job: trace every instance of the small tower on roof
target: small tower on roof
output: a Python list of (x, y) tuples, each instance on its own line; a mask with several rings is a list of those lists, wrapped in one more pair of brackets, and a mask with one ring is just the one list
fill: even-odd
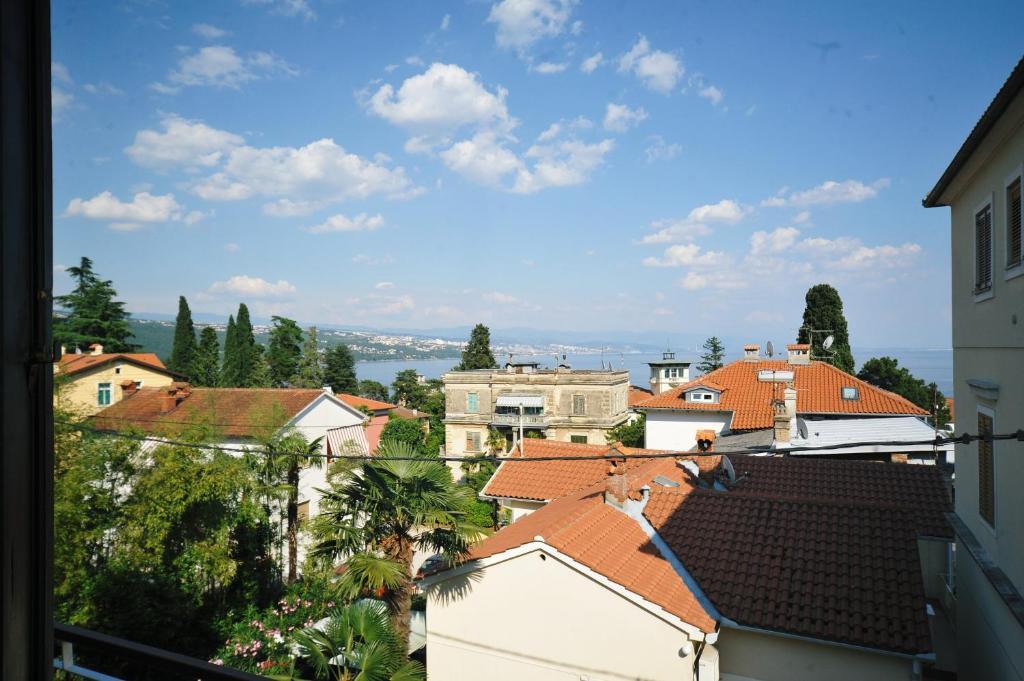
[(690, 381), (689, 369), (692, 362), (676, 359), (674, 351), (667, 349), (662, 354), (662, 359), (648, 362), (650, 369), (650, 383), (653, 394), (658, 395)]

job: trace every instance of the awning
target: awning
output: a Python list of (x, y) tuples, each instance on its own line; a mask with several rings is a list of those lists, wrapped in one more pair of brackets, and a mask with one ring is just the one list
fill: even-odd
[(498, 396), (496, 403), (497, 407), (532, 407), (543, 408), (544, 404), (544, 397), (541, 395), (513, 395), (507, 394)]
[(336, 428), (327, 430), (326, 437), (328, 448), (328, 454), (336, 456), (366, 456), (370, 454), (368, 442), (363, 426), (361, 424)]

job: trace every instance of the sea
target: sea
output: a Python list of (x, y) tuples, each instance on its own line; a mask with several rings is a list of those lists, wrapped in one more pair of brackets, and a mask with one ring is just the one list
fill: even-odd
[[(895, 358), (901, 367), (905, 367), (916, 377), (928, 383), (935, 382), (944, 395), (951, 397), (953, 393), (953, 349), (877, 348), (852, 348), (854, 359), (858, 368), (867, 360), (874, 357), (889, 356)], [(357, 363), (357, 375), (360, 380), (373, 380), (390, 386), (399, 371), (411, 368), (428, 378), (437, 378), (454, 367), (460, 360), (453, 358), (447, 359), (363, 361)], [(629, 369), (631, 382), (635, 385), (645, 387), (649, 386), (649, 368), (646, 362), (662, 358), (660, 353), (607, 353), (571, 354), (566, 357), (572, 367), (582, 369), (598, 369), (609, 364), (615, 369)], [(516, 360), (530, 359), (540, 362), (542, 366), (555, 366), (556, 355), (516, 355)], [(727, 361), (738, 360), (739, 356), (728, 356)], [(687, 358), (696, 365), (697, 358)]]

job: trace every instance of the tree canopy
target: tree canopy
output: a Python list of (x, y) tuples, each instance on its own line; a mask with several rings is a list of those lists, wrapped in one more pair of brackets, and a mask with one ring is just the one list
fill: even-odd
[(303, 346), (295, 382), (296, 386), (307, 388), (321, 388), (324, 384), (323, 354), (319, 346), (317, 327), (313, 326), (307, 330), (305, 342)]
[(935, 383), (926, 384), (923, 380), (915, 377), (904, 367), (900, 367), (896, 358), (884, 356), (867, 360), (858, 373), (857, 377), (880, 388), (890, 391), (902, 396), (931, 414), (937, 427), (944, 427), (949, 421), (949, 411), (946, 399)]
[(190, 309), (185, 296), (180, 296), (171, 353), (168, 364), (168, 368), (179, 373), (190, 374), (191, 372), (197, 347), (196, 336)]
[(365, 379), (359, 381), (357, 394), (362, 397), (386, 402), (390, 400), (387, 386), (377, 381)]
[(243, 302), (239, 307), (237, 316), (229, 318), (227, 333), (225, 340), (223, 368), (221, 374), (221, 383), (226, 387), (253, 387), (257, 381), (258, 363), (259, 355), (247, 306)]
[[(806, 303), (802, 325), (798, 332), (797, 343), (811, 343), (811, 355), (829, 363), (846, 372), (852, 374), (855, 369), (849, 341), (848, 325), (843, 312), (843, 304), (838, 291), (829, 284), (818, 284), (810, 288), (806, 294)], [(823, 349), (822, 344), (828, 335), (833, 336), (834, 342), (829, 350)]]
[(418, 420), (414, 419), (409, 419), (392, 416), (385, 425), (380, 437), (381, 442), (388, 441), (396, 441), (405, 443), (418, 453), (425, 453), (425, 440), (423, 431)]
[(56, 304), (67, 312), (66, 316), (54, 318), (53, 333), (55, 340), (71, 348), (86, 350), (93, 344), (101, 344), (106, 352), (131, 352), (137, 348), (130, 341), (132, 335), (128, 323), (129, 313), (125, 311), (123, 302), (115, 300), (117, 294), (110, 281), (101, 279), (93, 270), (93, 263), (88, 257), (82, 257), (79, 265), (67, 268), (67, 273), (75, 282), (75, 287), (69, 294), (56, 297)]
[(462, 354), (461, 363), (454, 368), (458, 370), (468, 370), (497, 368), (498, 366), (490, 347), (490, 332), (488, 327), (482, 324), (477, 324), (472, 330), (468, 343)]
[(273, 316), (271, 329), (269, 335), (267, 359), (270, 366), (270, 376), (273, 387), (283, 387), (291, 384), (297, 372), (303, 339), (302, 331), (295, 321), (281, 316)]
[(356, 373), (354, 357), (347, 345), (340, 343), (327, 350), (324, 363), (324, 385), (330, 385), (335, 393), (357, 394), (359, 390), (359, 383)]
[(608, 432), (606, 436), (607, 442), (611, 444), (619, 442), (628, 447), (644, 447), (645, 437), (645, 414), (641, 413), (638, 418), (630, 422), (624, 423)]
[(419, 381), (418, 375), (415, 369), (406, 369), (397, 373), (392, 386), (392, 395), (395, 402), (411, 409), (422, 409), (429, 392), (426, 386)]
[(209, 325), (201, 330), (199, 343), (194, 355), (189, 373), (191, 382), (196, 386), (213, 387), (219, 385), (220, 353), (219, 343), (215, 329)]
[(704, 352), (700, 358), (700, 362), (696, 368), (703, 374), (709, 373), (722, 367), (725, 355), (725, 348), (722, 342), (716, 336), (712, 336), (705, 341), (703, 345)]

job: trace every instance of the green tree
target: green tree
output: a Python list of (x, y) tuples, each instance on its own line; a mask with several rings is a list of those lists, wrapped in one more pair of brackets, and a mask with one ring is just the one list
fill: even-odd
[(380, 439), (382, 443), (386, 441), (396, 441), (405, 443), (418, 453), (425, 453), (425, 444), (424, 433), (418, 420), (402, 418), (395, 416), (391, 416), (381, 433)]
[(301, 468), (309, 466), (320, 468), (323, 464), (323, 459), (320, 455), (321, 438), (308, 442), (299, 432), (286, 432), (267, 438), (262, 445), (263, 475), (271, 481), (279, 480), (286, 498), (287, 536), (288, 551), (287, 558), (287, 582), (291, 585), (297, 578), (297, 556), (299, 523), (298, 516), (299, 477)]
[(191, 367), (189, 371), (190, 379), (195, 386), (212, 387), (219, 385), (220, 361), (220, 350), (219, 343), (215, 329), (210, 326), (202, 327), (198, 346), (194, 355)]
[(248, 308), (243, 302), (239, 307), (236, 319), (236, 337), (238, 357), (238, 369), (236, 387), (252, 387), (254, 377), (258, 366), (257, 361), (259, 354), (256, 348), (256, 343)]
[(463, 352), (460, 364), (456, 366), (454, 370), (468, 370), (497, 368), (498, 366), (490, 347), (490, 332), (488, 327), (482, 324), (477, 324), (472, 330), (466, 347)]
[(408, 640), (413, 584), (412, 559), (417, 548), (437, 553), (454, 562), (465, 558), (472, 543), (484, 534), (484, 530), (465, 522), (466, 512), (474, 497), (471, 488), (454, 484), (448, 467), (442, 462), (418, 455), (407, 443), (384, 441), (374, 459), (366, 461), (332, 485), (321, 500), (321, 514), (314, 528), (318, 541), (313, 550), (314, 555), (331, 562), (357, 554), (366, 555), (371, 560), (380, 557), (398, 564), (402, 569), (388, 595), (393, 625), (401, 641)]
[(365, 379), (359, 381), (358, 388), (358, 396), (371, 399), (387, 402), (389, 398), (388, 388), (383, 384), (372, 380)]
[(354, 357), (346, 344), (339, 343), (328, 350), (325, 355), (324, 383), (331, 386), (332, 390), (336, 393), (357, 394), (359, 390), (359, 384), (356, 373)]
[(190, 374), (196, 349), (196, 335), (190, 309), (185, 296), (180, 296), (172, 347), (168, 368), (179, 373)]
[(268, 353), (263, 345), (256, 343), (253, 348), (254, 358), (254, 368), (250, 378), (248, 387), (259, 388), (267, 388), (274, 387), (272, 382), (271, 371), (271, 366), (268, 357)]
[(428, 394), (427, 387), (420, 382), (415, 369), (408, 369), (398, 372), (392, 385), (392, 393), (394, 401), (411, 409), (422, 409)]
[(302, 349), (301, 357), (298, 368), (298, 373), (295, 380), (295, 385), (306, 388), (322, 388), (324, 384), (324, 377), (323, 356), (319, 345), (317, 327), (313, 326), (307, 330), (306, 339)]
[[(798, 332), (797, 343), (811, 343), (811, 355), (817, 358), (822, 358), (843, 371), (853, 374), (855, 368), (849, 341), (848, 325), (844, 315), (841, 297), (835, 288), (827, 284), (817, 284), (808, 290), (806, 296), (806, 305), (803, 317), (803, 323)], [(830, 349), (826, 350), (822, 348), (822, 343), (829, 334), (835, 339)]]
[(935, 383), (926, 384), (923, 380), (915, 377), (904, 367), (900, 367), (896, 358), (885, 356), (867, 360), (857, 374), (858, 378), (878, 387), (900, 395), (930, 413), (936, 426), (941, 428), (949, 422), (948, 402)]
[(712, 336), (705, 341), (703, 345), (704, 353), (701, 355), (700, 362), (695, 368), (703, 374), (709, 373), (722, 367), (725, 355), (725, 348), (721, 341), (716, 336)]
[(220, 374), (220, 384), (224, 387), (238, 387), (239, 356), (237, 326), (233, 315), (229, 315), (229, 319), (227, 324), (224, 345), (223, 362)]
[(608, 444), (619, 442), (628, 447), (636, 447), (643, 448), (645, 445), (645, 414), (641, 413), (636, 419), (631, 422), (624, 423), (608, 432), (606, 438)]
[(359, 680), (404, 681), (421, 681), (427, 677), (422, 663), (408, 659), (407, 643), (391, 624), (387, 607), (383, 602), (367, 599), (337, 608), (328, 614), (329, 620), (323, 628), (309, 628), (296, 632), (293, 637), (299, 648), (299, 654), (312, 669), (315, 681), (355, 681)]
[(129, 341), (132, 336), (128, 322), (129, 315), (124, 308), (124, 303), (114, 300), (117, 294), (110, 281), (100, 279), (92, 269), (93, 262), (88, 257), (82, 257), (79, 265), (67, 268), (67, 273), (75, 282), (75, 287), (69, 294), (56, 297), (56, 304), (67, 312), (66, 316), (54, 318), (53, 331), (54, 339), (70, 347), (85, 350), (93, 343), (103, 344), (105, 352), (131, 352), (137, 348)]
[(271, 382), (274, 387), (282, 387), (291, 385), (297, 373), (302, 349), (303, 335), (301, 329), (294, 320), (279, 316), (273, 316), (269, 338), (267, 358), (270, 366), (270, 374)]

